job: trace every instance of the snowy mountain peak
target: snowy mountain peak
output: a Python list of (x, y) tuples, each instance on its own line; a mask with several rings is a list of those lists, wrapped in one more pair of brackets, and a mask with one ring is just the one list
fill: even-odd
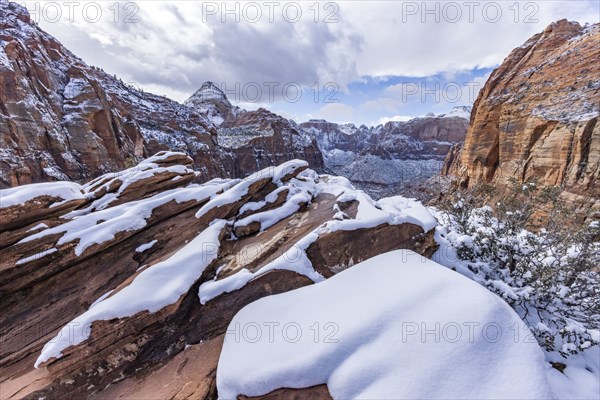
[(459, 117), (467, 119), (467, 120), (470, 119), (470, 115), (471, 113), (472, 107), (468, 106), (459, 106), (452, 108), (450, 112), (449, 112), (444, 116), (449, 117)]
[(214, 83), (210, 81), (207, 81), (202, 84), (200, 88), (187, 100), (185, 101), (184, 105), (189, 105), (189, 103), (203, 102), (208, 101), (212, 101), (216, 100), (225, 102), (229, 104), (227, 97), (223, 91)]
[(195, 110), (204, 116), (214, 124), (219, 127), (222, 124), (229, 114), (237, 112), (235, 107), (230, 103), (225, 94), (216, 84), (210, 81), (208, 81), (203, 83), (199, 89), (189, 98), (183, 104)]

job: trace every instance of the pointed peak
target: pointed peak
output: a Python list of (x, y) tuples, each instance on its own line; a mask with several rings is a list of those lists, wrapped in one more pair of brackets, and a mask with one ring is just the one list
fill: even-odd
[(211, 100), (223, 100), (227, 101), (228, 100), (225, 94), (215, 83), (210, 81), (205, 81), (201, 86), (199, 90), (192, 96), (198, 100), (202, 101)]

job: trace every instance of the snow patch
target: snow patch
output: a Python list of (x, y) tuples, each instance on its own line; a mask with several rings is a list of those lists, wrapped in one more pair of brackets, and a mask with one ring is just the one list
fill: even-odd
[(147, 221), (151, 216), (154, 209), (171, 201), (179, 203), (194, 200), (198, 201), (213, 197), (222, 190), (223, 186), (216, 183), (215, 185), (190, 186), (185, 188), (169, 190), (148, 198), (123, 204), (77, 217), (63, 224), (32, 235), (23, 239), (18, 243), (25, 243), (51, 234), (64, 233), (56, 244), (60, 245), (74, 241), (78, 241), (74, 251), (78, 257), (90, 246), (112, 240), (120, 232), (133, 231), (141, 229), (146, 226)]
[(325, 278), (313, 268), (312, 264), (308, 258), (305, 251), (309, 245), (318, 239), (319, 233), (324, 232), (324, 226), (321, 226), (316, 229), (304, 237), (284, 253), (273, 261), (254, 272), (249, 272), (246, 268), (234, 274), (219, 280), (208, 281), (202, 284), (199, 289), (199, 297), (202, 305), (224, 293), (227, 293), (241, 288), (250, 281), (270, 271), (277, 270), (288, 270), (306, 276), (314, 282), (319, 282), (324, 280)]
[(45, 196), (60, 199), (60, 203), (72, 200), (84, 199), (81, 185), (71, 182), (48, 182), (44, 183), (39, 183), (24, 185), (8, 189), (0, 190), (0, 208), (5, 208), (18, 205), (23, 205), (27, 202), (41, 196)]
[(250, 187), (254, 184), (265, 178), (269, 178), (276, 183), (281, 184), (281, 179), (299, 168), (308, 166), (307, 161), (297, 160), (292, 160), (275, 167), (268, 167), (249, 176), (207, 203), (196, 213), (196, 217), (200, 218), (212, 209), (230, 204), (238, 201), (247, 194)]
[(141, 245), (135, 249), (135, 252), (140, 253), (141, 253), (153, 247), (158, 241), (157, 240), (153, 240), (149, 242)]
[(42, 229), (48, 228), (48, 225), (44, 223), (40, 223), (27, 230), (27, 232), (29, 232)]
[(56, 248), (52, 248), (41, 252), (37, 253), (31, 256), (21, 259), (16, 262), (16, 265), (22, 265), (28, 263), (32, 261), (35, 261), (45, 257), (46, 256), (55, 252), (58, 251)]

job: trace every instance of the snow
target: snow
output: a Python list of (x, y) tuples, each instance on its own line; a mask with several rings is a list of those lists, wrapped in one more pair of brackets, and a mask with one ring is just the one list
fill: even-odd
[(92, 90), (90, 85), (86, 79), (82, 78), (76, 78), (72, 77), (69, 81), (67, 85), (65, 86), (63, 95), (65, 99), (70, 100), (76, 99), (78, 97), (87, 90)]
[(179, 156), (186, 155), (183, 153), (166, 151), (157, 154), (144, 160), (134, 167), (122, 171), (105, 174), (95, 179), (83, 186), (85, 192), (91, 197), (104, 190), (108, 191), (118, 184), (118, 189), (116, 193), (108, 193), (97, 200), (86, 210), (80, 210), (68, 217), (70, 217), (91, 211), (104, 209), (131, 185), (141, 180), (149, 179), (157, 174), (178, 174), (171, 180), (181, 179), (182, 175), (194, 174), (193, 170), (182, 165), (161, 166), (159, 162), (163, 161), (173, 156)]
[(51, 234), (63, 233), (57, 243), (59, 245), (78, 240), (74, 253), (79, 256), (89, 247), (95, 244), (99, 244), (114, 239), (119, 232), (133, 231), (141, 229), (146, 226), (147, 221), (151, 216), (154, 209), (171, 201), (179, 203), (194, 200), (198, 201), (213, 197), (222, 190), (224, 185), (216, 184), (208, 184), (199, 186), (190, 186), (180, 189), (175, 189), (163, 192), (149, 198), (122, 204), (116, 206), (77, 217), (65, 223), (24, 238), (18, 243), (25, 243)]
[(11, 61), (9, 60), (5, 51), (5, 46), (9, 43), (5, 42), (1, 42), (3, 43), (0, 43), (0, 66), (10, 71), (14, 71)]
[(352, 230), (375, 227), (382, 224), (399, 225), (397, 224), (408, 223), (419, 225), (426, 232), (437, 226), (437, 221), (433, 215), (419, 202), (413, 199), (408, 199), (401, 196), (389, 197), (376, 202), (362, 191), (354, 191), (341, 196), (339, 200), (342, 202), (355, 200), (359, 202), (356, 218), (342, 221), (334, 221), (329, 224), (329, 231), (348, 230)]
[(57, 166), (48, 166), (43, 168), (44, 173), (48, 176), (58, 180), (68, 181), (69, 179), (67, 175), (63, 173), (59, 167)]
[[(572, 348), (572, 343), (565, 347), (561, 340), (555, 340), (557, 350), (553, 351), (543, 350), (545, 357), (546, 376), (549, 383), (554, 392), (559, 399), (600, 399), (600, 348), (596, 346), (587, 349), (577, 354), (570, 354), (567, 359), (557, 351), (559, 349), (564, 351)], [(461, 235), (454, 230), (445, 213), (431, 209), (445, 226), (437, 226), (435, 233), (435, 239), (439, 246), (439, 250), (432, 256), (434, 260), (480, 284), (488, 287), (501, 298), (509, 302), (515, 299), (529, 298), (533, 289), (529, 285), (522, 288), (511, 286), (506, 281), (484, 278), (469, 268), (471, 264), (485, 271), (491, 269), (490, 265), (482, 261), (468, 262), (460, 259), (457, 254), (457, 248), (463, 243), (473, 246), (473, 237), (466, 235)], [(554, 328), (533, 318), (530, 322), (532, 327), (552, 334)], [(565, 331), (582, 331), (586, 329), (578, 324), (571, 323), (565, 327)], [(484, 221), (476, 215), (471, 217), (474, 224), (479, 225), (479, 229), (486, 229)], [(522, 312), (526, 311), (529, 316), (539, 315), (539, 311), (524, 306)], [(563, 364), (567, 367), (561, 372), (551, 367), (550, 362)], [(600, 331), (588, 329), (591, 338), (597, 340), (600, 335)], [(563, 286), (557, 294), (561, 297), (568, 295), (570, 289)], [(556, 257), (552, 256), (543, 260), (550, 266), (556, 261)], [(526, 334), (532, 340), (536, 340), (532, 334)], [(486, 207), (481, 209), (490, 212), (492, 208)]]
[(55, 248), (51, 248), (42, 252), (37, 253), (31, 256), (21, 259), (16, 262), (16, 265), (21, 265), (34, 261), (38, 260), (44, 257), (57, 251), (59, 251)]
[(27, 230), (27, 232), (34, 231), (36, 230), (48, 228), (48, 225), (44, 223), (40, 223)]
[(305, 161), (296, 159), (289, 161), (285, 162), (273, 168), (272, 180), (276, 183), (281, 184), (283, 178), (287, 175), (291, 174), (295, 171), (301, 168), (307, 168), (309, 164)]
[(45, 183), (39, 183), (24, 185), (8, 189), (0, 190), (0, 208), (5, 208), (18, 205), (22, 205), (31, 200), (41, 196), (47, 196), (60, 199), (60, 203), (72, 200), (84, 199), (82, 188), (79, 184), (71, 182), (47, 182)]
[(460, 107), (455, 107), (449, 112), (442, 117), (448, 118), (451, 117), (456, 117), (463, 118), (469, 120), (471, 115), (471, 107), (463, 106), (458, 106)]
[(248, 202), (243, 205), (239, 210), (239, 214), (243, 214), (250, 211), (256, 211), (266, 206), (275, 202), (282, 191), (289, 190), (289, 187), (285, 186), (281, 186), (274, 191), (265, 196), (265, 199), (260, 201), (254, 202)]
[(199, 289), (199, 296), (201, 304), (205, 304), (209, 301), (224, 293), (228, 293), (232, 291), (240, 289), (253, 279), (261, 276), (273, 270), (288, 270), (305, 276), (315, 282), (323, 281), (325, 278), (314, 269), (305, 252), (309, 245), (318, 239), (319, 233), (323, 231), (324, 227), (320, 226), (301, 239), (293, 246), (280, 256), (254, 273), (245, 269), (219, 280), (208, 281), (202, 284)]
[(114, 292), (114, 289), (107, 292), (96, 300), (90, 305), (90, 309), (92, 308), (107, 298), (110, 294)]
[(283, 190), (288, 191), (285, 203), (274, 209), (252, 214), (235, 222), (235, 226), (246, 226), (254, 222), (260, 223), (261, 231), (270, 227), (280, 221), (297, 212), (303, 204), (308, 204), (312, 201), (313, 197), (318, 191), (315, 181), (316, 177), (311, 177), (307, 176), (306, 179), (300, 180), (295, 178), (290, 180), (289, 184), (285, 185), (281, 182), (281, 177), (285, 175), (290, 170), (284, 169), (274, 174), (278, 178), (278, 184), (283, 185), (265, 197), (265, 201), (247, 203), (240, 209), (240, 213), (247, 211), (256, 211), (265, 206), (274, 203)]
[(348, 123), (346, 124), (340, 124), (338, 127), (340, 131), (346, 135), (353, 135), (357, 133), (358, 132), (358, 128), (353, 124), (352, 123)]
[(187, 156), (187, 154), (185, 153), (169, 151), (162, 151), (152, 156), (147, 158), (138, 164), (139, 166), (148, 165), (154, 165), (158, 162), (160, 161), (164, 161), (170, 158), (170, 157)]
[(200, 218), (212, 209), (230, 204), (240, 200), (244, 196), (248, 193), (249, 188), (254, 184), (265, 178), (269, 178), (273, 181), (281, 184), (281, 179), (286, 175), (300, 168), (309, 166), (306, 161), (298, 160), (292, 160), (275, 167), (268, 167), (249, 176), (207, 203), (196, 213), (196, 217)]
[[(253, 124), (252, 125), (236, 126), (235, 127), (221, 128), (219, 132), (218, 142), (220, 146), (233, 149), (236, 149), (250, 144), (252, 139), (260, 137), (271, 137), (275, 135), (275, 132), (272, 127), (264, 129), (257, 125)], [(212, 121), (219, 122), (219, 117), (207, 117)]]
[(554, 368), (547, 368), (546, 375), (551, 387), (558, 398), (562, 400), (571, 399), (575, 400), (584, 399), (600, 399), (600, 372), (600, 347), (596, 346), (585, 350), (582, 354), (571, 355), (566, 361), (562, 356), (555, 355), (555, 361), (566, 364), (567, 366), (562, 373)]
[(219, 100), (228, 101), (226, 96), (224, 92), (214, 83), (210, 81), (206, 81), (201, 85), (200, 89), (196, 91), (193, 95), (184, 102), (185, 105), (194, 105), (198, 102), (202, 103), (202, 102), (210, 100)]
[[(286, 293), (266, 297), (247, 306), (236, 315), (229, 325), (217, 370), (217, 386), (220, 398), (234, 398), (238, 395), (260, 396), (282, 387), (300, 388), (326, 383), (334, 399), (366, 398), (376, 399), (425, 398), (496, 399), (553, 398), (543, 367), (543, 355), (537, 344), (515, 339), (510, 327), (525, 327), (520, 319), (507, 304), (477, 284), (411, 251), (394, 251), (373, 258), (344, 271), (325, 281)], [(254, 335), (258, 326), (262, 334)]]
[(149, 242), (141, 245), (135, 249), (135, 252), (141, 253), (153, 247), (158, 241), (157, 240), (153, 240)]
[(205, 117), (212, 123), (217, 126), (219, 126), (224, 122), (224, 118), (221, 116), (219, 115), (209, 114)]
[(202, 283), (199, 288), (199, 295), (200, 303), (204, 305), (209, 301), (222, 294), (231, 292), (239, 289), (245, 286), (254, 276), (254, 274), (245, 268), (237, 273), (227, 278), (219, 280), (216, 280), (217, 273), (214, 280)]
[(350, 181), (351, 180), (341, 176), (323, 175), (319, 178), (324, 182), (321, 192), (331, 194), (337, 197), (348, 191), (356, 191), (356, 189)]
[(259, 222), (261, 227), (261, 231), (270, 227), (287, 217), (297, 212), (300, 208), (302, 204), (308, 203), (312, 200), (312, 196), (308, 193), (304, 192), (305, 193), (299, 193), (292, 196), (281, 206), (274, 210), (270, 210), (259, 213), (253, 214), (236, 222), (235, 226), (246, 226), (253, 222)]
[(77, 317), (64, 327), (57, 336), (45, 345), (35, 364), (36, 367), (53, 357), (60, 358), (64, 350), (70, 346), (79, 344), (88, 338), (89, 332), (94, 321), (128, 317), (143, 311), (155, 312), (177, 301), (201, 276), (205, 268), (211, 264), (217, 257), (220, 244), (219, 237), (227, 222), (223, 220), (217, 220), (186, 245), (169, 258), (145, 269), (127, 286), (111, 296), (94, 304), (88, 311)]
[[(357, 155), (351, 152), (340, 153), (333, 151), (326, 151), (324, 154), (326, 166), (336, 174), (345, 176), (357, 184), (363, 182), (372, 183), (382, 185), (409, 185), (418, 181), (422, 181), (439, 174), (444, 160), (435, 159), (433, 155), (427, 156), (429, 158), (416, 160), (414, 159), (385, 159), (373, 154)], [(410, 145), (413, 146), (419, 146), (418, 142)], [(385, 175), (380, 172), (385, 170)]]
[[(419, 225), (426, 232), (437, 226), (437, 219), (418, 201), (398, 196), (381, 200), (376, 202), (363, 192), (356, 190), (346, 178), (323, 175), (321, 177), (311, 176), (312, 171), (308, 170), (298, 176), (304, 180), (292, 179), (288, 185), (280, 187), (275, 193), (285, 188), (289, 190), (288, 200), (277, 209), (254, 214), (235, 222), (235, 226), (245, 226), (254, 221), (260, 222), (262, 231), (297, 211), (299, 203), (311, 201), (312, 194), (325, 193), (338, 197), (338, 202), (359, 201), (358, 211), (355, 219), (344, 219), (336, 203), (333, 209), (338, 211), (332, 220), (321, 225), (299, 240), (295, 245), (273, 261), (253, 273), (245, 269), (224, 278), (203, 283), (199, 289), (199, 297), (202, 305), (224, 293), (228, 293), (241, 288), (250, 281), (272, 270), (290, 270), (307, 277), (315, 282), (320, 282), (325, 278), (316, 271), (306, 254), (306, 249), (324, 233), (342, 230), (352, 230), (375, 227), (385, 223), (393, 225), (407, 223)], [(258, 209), (258, 203), (250, 203), (253, 210)], [(319, 183), (314, 183), (319, 178)]]

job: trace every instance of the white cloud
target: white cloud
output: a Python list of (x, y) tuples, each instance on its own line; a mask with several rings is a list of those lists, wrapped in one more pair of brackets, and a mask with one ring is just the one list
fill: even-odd
[(342, 123), (353, 122), (354, 113), (354, 108), (348, 105), (341, 103), (331, 103), (326, 105), (319, 109), (314, 118), (321, 119), (325, 119), (332, 122)]
[[(446, 2), (388, 1), (384, 2), (346, 1), (341, 3), (342, 22), (352, 26), (363, 38), (362, 52), (356, 55), (358, 73), (362, 75), (379, 76), (393, 75), (402, 76), (427, 76), (446, 71), (491, 67), (500, 64), (512, 49), (520, 45), (534, 34), (541, 31), (553, 21), (564, 18), (573, 19), (582, 22), (598, 22), (598, 1), (568, 1), (520, 2), (516, 8), (513, 2), (497, 2), (492, 1), (474, 2), (475, 6), (468, 6), (466, 2)], [(458, 4), (461, 15), (453, 24), (454, 16), (447, 7), (449, 3)], [(494, 13), (496, 5), (501, 6), (501, 13), (496, 23)], [(436, 8), (437, 12), (429, 13), (425, 12)], [(473, 17), (469, 19), (471, 9)]]
[(368, 100), (360, 105), (360, 109), (367, 111), (376, 111), (378, 110), (392, 113), (396, 111), (403, 106), (401, 98), (383, 97)]

